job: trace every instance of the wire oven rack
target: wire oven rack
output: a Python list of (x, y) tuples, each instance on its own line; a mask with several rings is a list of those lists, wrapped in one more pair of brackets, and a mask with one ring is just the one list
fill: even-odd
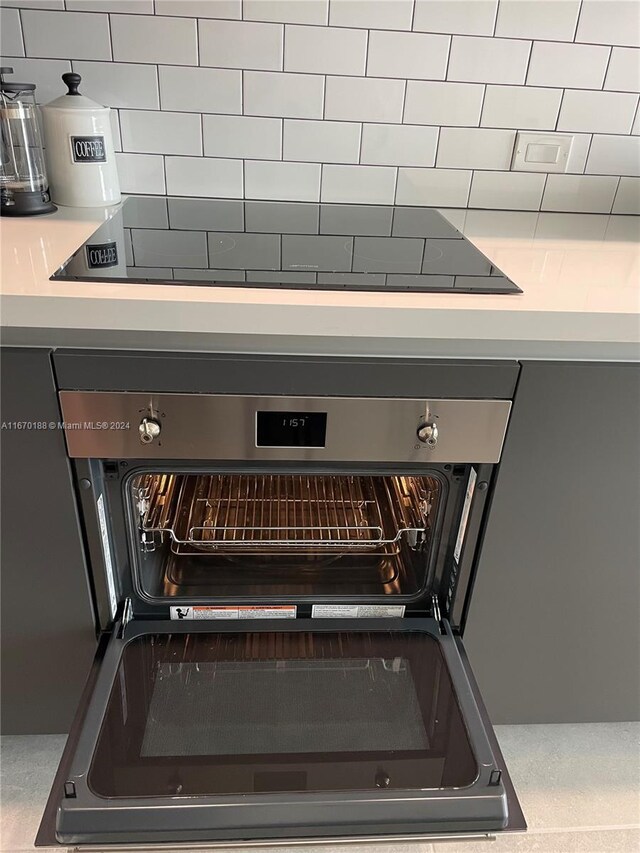
[(337, 476), (225, 474), (187, 475), (177, 474), (144, 474), (133, 484), (140, 520), (141, 543), (144, 550), (152, 550), (168, 535), (173, 552), (180, 554), (289, 553), (374, 552), (389, 554), (398, 552), (403, 537), (412, 548), (421, 542), (430, 518), (437, 483), (428, 477)]

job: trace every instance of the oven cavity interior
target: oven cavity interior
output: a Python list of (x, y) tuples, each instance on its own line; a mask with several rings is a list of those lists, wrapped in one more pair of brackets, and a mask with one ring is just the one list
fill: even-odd
[(129, 480), (130, 498), (137, 529), (135, 541), (139, 583), (145, 595), (152, 598), (205, 598), (244, 595), (261, 597), (414, 595), (424, 589), (442, 485), (436, 476), (392, 476), (296, 474), (144, 473)]

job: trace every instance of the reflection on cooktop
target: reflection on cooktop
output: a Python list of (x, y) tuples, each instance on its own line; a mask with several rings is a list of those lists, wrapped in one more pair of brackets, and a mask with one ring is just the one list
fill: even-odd
[(127, 282), (310, 289), (433, 292), (518, 293), (522, 291), (499, 270), (434, 208), (334, 204), (131, 196), (117, 214), (99, 228), (54, 275), (51, 279)]

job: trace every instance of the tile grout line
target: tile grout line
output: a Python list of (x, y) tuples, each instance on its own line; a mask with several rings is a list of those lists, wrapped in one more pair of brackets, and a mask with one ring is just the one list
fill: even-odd
[[(489, 84), (484, 83), (483, 86), (483, 91), (481, 101), (480, 111), (479, 116), (479, 124), (477, 125), (478, 129), (491, 129), (493, 128), (486, 127), (482, 124), (483, 116), (485, 105), (488, 88)], [(520, 131), (516, 130), (516, 134)]]
[(544, 178), (542, 192), (540, 197), (540, 201), (538, 206), (538, 210), (541, 211), (543, 210), (544, 201), (548, 183), (549, 173), (546, 173)]
[(406, 105), (408, 89), (408, 80), (404, 81), (402, 101), (401, 118), (398, 126), (405, 125), (405, 117)]
[(453, 35), (450, 35), (449, 38), (447, 57), (445, 67), (445, 71), (443, 81), (447, 81), (448, 79), (449, 68), (450, 64), (453, 45)]
[(368, 68), (370, 48), (370, 30), (366, 30), (365, 51), (365, 57), (364, 78), (368, 78)]
[(580, 174), (587, 175), (587, 169), (589, 158), (594, 137), (597, 134), (592, 133), (587, 147), (587, 151), (585, 156), (584, 167), (583, 172)]
[(622, 176), (619, 176), (614, 193), (612, 199), (610, 208), (608, 212), (610, 214), (612, 214), (620, 188), (622, 180)]
[(578, 13), (576, 19), (575, 27), (571, 41), (571, 43), (576, 43), (576, 39), (578, 31), (581, 16), (584, 4), (584, 0), (580, 0), (580, 4), (578, 9)]
[(605, 68), (602, 82), (599, 91), (605, 91), (604, 88), (606, 81), (607, 76), (611, 62), (613, 53), (613, 45), (610, 48), (609, 54)]
[(528, 83), (528, 79), (530, 71), (531, 64), (533, 56), (533, 51), (535, 40), (531, 40), (530, 43), (529, 52), (523, 81), (522, 85), (527, 87)]
[(23, 53), (23, 58), (27, 59), (26, 43), (24, 29), (23, 18), (22, 13), (23, 9), (19, 8), (17, 10), (21, 44)]
[(560, 101), (559, 100), (558, 110), (554, 127), (554, 132), (557, 132), (563, 104), (566, 91), (564, 88), (561, 92)]
[(114, 60), (114, 56), (113, 35), (111, 23), (111, 15), (109, 12), (107, 15), (107, 25), (109, 37), (110, 61), (113, 62)]

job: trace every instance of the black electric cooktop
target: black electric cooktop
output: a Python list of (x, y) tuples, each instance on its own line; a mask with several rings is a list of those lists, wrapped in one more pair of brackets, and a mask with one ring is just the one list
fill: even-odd
[(205, 199), (173, 197), (129, 197), (115, 215), (102, 225), (51, 277), (55, 280), (98, 280), (108, 282), (125, 282), (300, 289), (473, 293), (519, 293), (523, 292), (435, 209), (422, 207)]

